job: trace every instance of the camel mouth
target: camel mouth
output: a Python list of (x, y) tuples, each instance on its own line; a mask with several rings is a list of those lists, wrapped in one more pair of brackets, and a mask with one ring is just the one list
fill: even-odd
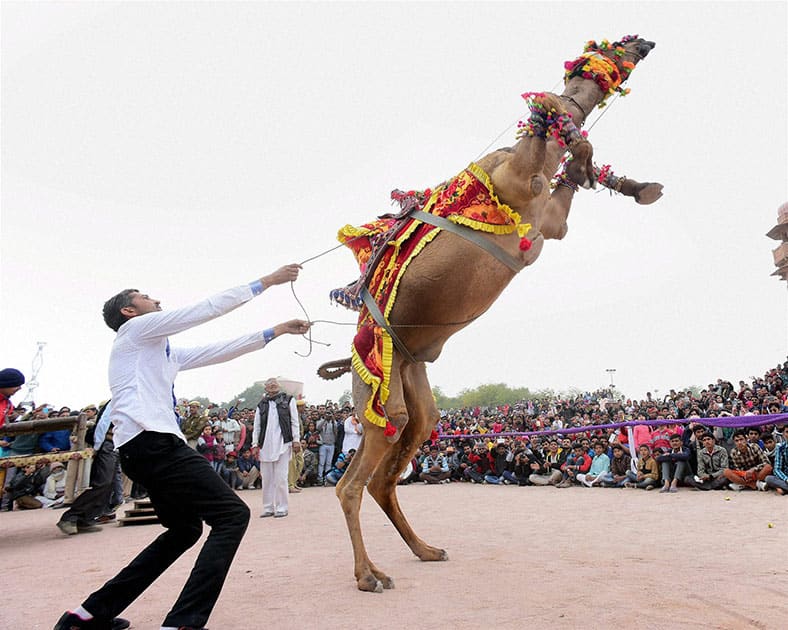
[(645, 58), (653, 48), (655, 48), (656, 44), (655, 42), (646, 40), (640, 40), (638, 43), (637, 52), (641, 58)]

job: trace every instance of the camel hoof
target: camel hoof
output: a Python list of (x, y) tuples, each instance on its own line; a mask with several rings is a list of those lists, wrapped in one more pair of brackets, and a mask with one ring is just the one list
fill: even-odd
[(380, 580), (379, 580), (372, 575), (368, 575), (358, 580), (357, 585), (359, 590), (368, 592), (383, 593), (383, 585)]
[(448, 560), (448, 555), (445, 550), (433, 548), (428, 550), (428, 552), (420, 556), (419, 557), (421, 561), (429, 562), (430, 561), (444, 561)]
[(386, 589), (394, 589), (395, 585), (393, 579), (387, 576), (385, 576), (381, 578), (379, 583), (381, 583), (383, 588)]
[(648, 183), (640, 190), (635, 195), (635, 199), (638, 204), (643, 205), (648, 205), (658, 200), (662, 195), (663, 186), (658, 183)]

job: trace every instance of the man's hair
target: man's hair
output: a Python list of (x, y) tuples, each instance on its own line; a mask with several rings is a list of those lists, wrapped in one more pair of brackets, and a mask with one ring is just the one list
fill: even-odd
[(117, 294), (105, 302), (103, 308), (103, 318), (108, 327), (117, 332), (120, 327), (129, 319), (119, 311), (123, 308), (131, 305), (132, 301), (131, 297), (133, 293), (138, 293), (138, 289), (126, 289)]
[(748, 435), (748, 431), (746, 431), (743, 429), (738, 429), (740, 430), (736, 430), (733, 434), (733, 438), (739, 436), (745, 439), (746, 440)]

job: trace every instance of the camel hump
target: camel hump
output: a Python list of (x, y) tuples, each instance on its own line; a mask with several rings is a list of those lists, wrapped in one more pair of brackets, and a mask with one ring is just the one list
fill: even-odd
[(326, 380), (333, 380), (351, 371), (351, 358), (349, 357), (345, 359), (328, 362), (323, 364), (318, 368), (317, 373), (320, 377)]

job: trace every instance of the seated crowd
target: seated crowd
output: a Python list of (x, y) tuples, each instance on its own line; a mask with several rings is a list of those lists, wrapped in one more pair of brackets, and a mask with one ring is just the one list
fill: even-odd
[[(672, 390), (659, 400), (648, 393), (643, 400), (616, 398), (610, 389), (570, 397), (524, 400), (512, 405), (442, 410), (436, 430), (401, 475), (400, 484), (418, 481), (429, 484), (460, 482), (530, 486), (631, 488), (673, 493), (681, 486), (700, 490), (729, 489), (773, 490), (780, 495), (788, 494), (788, 420), (736, 429), (704, 425), (700, 420), (728, 416), (756, 416), (788, 413), (788, 362), (749, 382), (739, 381), (738, 387), (721, 379), (696, 394), (689, 390)], [(205, 410), (198, 401), (182, 401), (178, 409), (186, 441), (210, 461), (214, 471), (236, 490), (260, 488), (261, 482), (256, 446), (252, 442), (255, 408), (221, 408), (210, 403)], [(298, 402), (302, 431), (299, 450), (292, 457), (289, 479), (290, 493), (311, 486), (336, 485), (358, 449), (364, 430), (349, 404), (306, 405)], [(3, 489), (2, 509), (47, 507), (62, 504), (66, 473), (62, 463), (40, 458), (36, 464), (9, 470)], [(72, 441), (71, 429), (0, 438), (0, 458), (69, 451)], [(44, 405), (28, 410), (20, 406), (8, 414), (7, 423), (80, 414), (66, 406), (56, 410)], [(607, 429), (600, 425), (652, 420), (652, 424)], [(145, 490), (126, 484), (125, 494), (138, 498), (145, 496)], [(90, 404), (82, 410), (94, 425), (98, 407)], [(1, 458), (0, 467), (9, 468)], [(566, 433), (569, 428), (582, 431)]]

